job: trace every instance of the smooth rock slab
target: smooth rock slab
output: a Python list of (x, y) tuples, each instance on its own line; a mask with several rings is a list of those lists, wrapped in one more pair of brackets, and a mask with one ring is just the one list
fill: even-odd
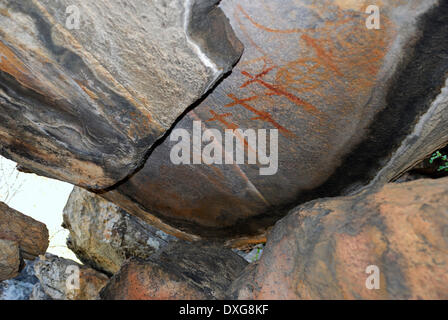
[(365, 186), (382, 185), (393, 179), (448, 141), (448, 87), (446, 82), (448, 71), (448, 5), (446, 1), (418, 0), (382, 1), (378, 3), (381, 16), (379, 30), (369, 30), (366, 26), (368, 1), (326, 0), (322, 1), (288, 0), (281, 1), (223, 0), (221, 5), (238, 37), (245, 44), (244, 54), (229, 76), (220, 83), (210, 95), (176, 124), (175, 129), (185, 129), (192, 135), (193, 121), (202, 120), (202, 130), (215, 129), (223, 134), (225, 129), (278, 129), (278, 172), (273, 175), (260, 176), (260, 165), (237, 164), (172, 164), (169, 154), (178, 142), (168, 138), (151, 153), (144, 167), (129, 179), (104, 196), (134, 214), (179, 237), (191, 240), (203, 238), (224, 241), (233, 246), (265, 240), (265, 231), (297, 205), (318, 198), (356, 193)]
[(243, 49), (222, 11), (216, 7), (217, 0), (124, 1), (42, 0), (0, 1), (0, 153), (18, 163), (29, 171), (93, 189), (109, 187), (131, 174), (143, 163), (150, 148), (185, 110), (205, 93), (239, 58)]
[(133, 259), (123, 265), (120, 271), (112, 277), (109, 283), (100, 293), (101, 298), (107, 300), (186, 300), (221, 299), (232, 282), (244, 268), (248, 264), (245, 260), (230, 250), (210, 245), (198, 244), (174, 243), (146, 260), (138, 259)]
[[(377, 191), (369, 190), (355, 196), (316, 200), (296, 208), (286, 217), (278, 222), (272, 230), (261, 259), (247, 268), (233, 284), (229, 292), (229, 297), (236, 299), (437, 299), (447, 300), (448, 293), (448, 178), (437, 180), (419, 180), (407, 183), (389, 184)], [(366, 269), (370, 266), (376, 266), (379, 272), (376, 283), (372, 278), (372, 269)], [(371, 287), (377, 283), (377, 289)]]
[(162, 249), (169, 243), (178, 239), (153, 227), (136, 217), (129, 214), (112, 203), (95, 194), (75, 186), (64, 209), (63, 216), (63, 225), (70, 233), (66, 244), (84, 264), (111, 274), (118, 272), (121, 266), (126, 259), (133, 257), (145, 259), (157, 251)]

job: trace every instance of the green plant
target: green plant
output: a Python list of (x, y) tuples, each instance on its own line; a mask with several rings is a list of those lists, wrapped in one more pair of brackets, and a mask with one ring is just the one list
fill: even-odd
[(256, 246), (253, 250), (257, 249), (256, 250), (256, 252), (254, 257), (252, 258), (252, 262), (258, 261), (260, 258), (264, 248), (264, 244), (260, 244)]
[(439, 165), (438, 171), (447, 171), (448, 173), (448, 155), (444, 154), (443, 155), (440, 151), (436, 151), (431, 157), (429, 161), (430, 164), (434, 163), (435, 160), (439, 160), (443, 162)]
[(255, 261), (259, 260), (261, 252), (262, 252), (262, 248), (258, 247), (257, 250), (257, 252), (255, 257)]

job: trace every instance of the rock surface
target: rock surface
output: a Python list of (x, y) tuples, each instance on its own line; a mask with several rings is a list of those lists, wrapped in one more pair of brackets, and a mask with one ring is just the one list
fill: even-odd
[[(433, 153), (425, 159), (412, 168), (402, 176), (399, 177), (396, 181), (404, 181), (408, 179), (430, 178), (434, 179), (437, 178), (448, 177), (448, 172), (440, 168), (445, 165), (445, 161), (441, 158), (431, 160), (435, 154)], [(448, 154), (448, 146), (437, 151), (443, 156)]]
[(79, 264), (73, 261), (55, 256), (48, 253), (41, 257), (34, 265), (35, 273), (40, 283), (40, 287), (36, 287), (33, 293), (34, 299), (40, 299), (44, 293), (55, 300), (93, 300), (98, 299), (98, 293), (106, 284), (108, 280), (107, 276), (95, 270)]
[[(128, 211), (166, 231), (188, 240), (204, 238), (228, 241), (229, 246), (265, 239), (264, 231), (298, 204), (323, 197), (347, 195), (369, 185), (384, 185), (448, 141), (448, 88), (446, 84), (448, 71), (448, 2), (432, 0), (382, 0), (380, 6), (380, 30), (367, 29), (365, 10), (370, 1), (325, 0), (321, 1), (293, 0), (278, 1), (226, 0), (221, 5), (238, 37), (244, 43), (244, 54), (231, 73), (193, 110), (186, 115), (175, 125), (175, 129), (186, 129), (192, 137), (193, 121), (202, 120), (202, 129), (216, 129), (222, 133), (227, 129), (278, 129), (278, 170), (276, 174), (261, 176), (259, 169), (265, 165), (233, 164), (214, 164), (174, 165), (169, 155), (180, 139), (172, 134), (153, 150), (143, 168), (115, 189), (103, 195)], [(246, 140), (254, 151), (257, 146)]]
[(42, 286), (35, 274), (34, 265), (37, 260), (33, 261), (25, 261), (26, 265), (23, 269), (18, 276), (13, 279), (7, 280), (0, 283), (0, 300), (51, 300), (51, 297), (46, 294), (43, 290)]
[[(8, 280), (0, 282), (0, 300), (30, 300), (33, 295), (34, 287), (39, 285), (39, 281), (35, 275), (34, 270), (34, 261), (29, 261), (25, 261), (26, 265), (23, 269), (18, 276), (13, 279)], [(43, 300), (42, 296), (39, 300)]]
[(16, 277), (24, 265), (23, 259), (27, 259), (32, 260), (41, 254), (44, 254), (49, 244), (49, 237), (48, 230), (45, 225), (9, 207), (0, 201), (0, 281)]
[(17, 162), (27, 170), (89, 188), (105, 188), (115, 184), (135, 171), (143, 162), (149, 149), (187, 108), (204, 94), (239, 58), (243, 49), (223, 13), (216, 5), (219, 0), (127, 1), (88, 2), (81, 0), (24, 0), (19, 3), (15, 0), (0, 1), (0, 154)]
[(44, 290), (44, 289), (41, 283), (39, 282), (33, 286), (33, 289), (29, 298), (29, 300), (37, 301), (48, 300), (53, 300)]
[[(377, 191), (368, 190), (356, 196), (317, 200), (296, 208), (286, 217), (277, 223), (270, 235), (269, 240), (260, 261), (252, 265), (233, 283), (229, 293), (230, 298), (246, 299), (448, 299), (448, 208), (448, 178), (437, 180), (419, 180), (406, 183), (390, 184)], [(366, 269), (372, 265), (378, 267), (377, 289), (367, 289), (367, 283), (374, 284), (372, 269)]]
[(109, 300), (130, 300), (201, 299), (218, 299), (223, 298), (228, 287), (247, 264), (245, 260), (230, 250), (209, 245), (197, 244), (176, 243), (169, 246), (160, 252), (153, 255), (148, 260), (134, 259), (124, 264), (121, 269), (101, 292), (101, 298)]
[(255, 246), (250, 250), (245, 252), (237, 249), (233, 249), (234, 253), (235, 252), (244, 258), (247, 262), (252, 263), (258, 261), (262, 254), (264, 249), (264, 244), (259, 244)]
[(75, 186), (64, 209), (63, 218), (63, 226), (70, 231), (67, 241), (68, 246), (84, 264), (111, 274), (117, 273), (123, 262), (130, 257), (137, 257), (145, 259), (158, 250), (166, 246), (169, 242), (176, 241), (176, 238), (165, 233), (130, 215), (115, 205), (95, 194)]
[(21, 255), (24, 259), (29, 259), (31, 260), (40, 255), (46, 252), (49, 242), (48, 237), (49, 239), (48, 230), (44, 224), (33, 219), (9, 207), (0, 201), (0, 239), (10, 240), (18, 243)]
[(0, 239), (0, 281), (1, 281), (13, 278), (18, 275), (20, 268), (21, 264), (20, 251), (18, 243), (10, 240)]
[[(207, 239), (237, 246), (265, 240), (267, 230), (294, 207), (314, 199), (352, 194), (367, 186), (380, 186), (394, 179), (448, 141), (448, 54), (448, 2), (435, 0), (384, 0), (380, 2), (380, 29), (366, 28), (368, 1), (322, 0), (289, 0), (279, 1), (225, 0), (216, 8), (216, 1), (136, 1), (130, 4), (116, 0), (104, 4), (92, 4), (79, 0), (69, 2), (80, 8), (81, 29), (67, 30), (65, 9), (70, 0), (29, 0), (19, 4), (11, 0), (2, 2), (0, 21), (2, 39), (0, 72), (1, 124), (6, 127), (0, 130), (1, 152), (12, 158), (25, 168), (72, 182), (96, 191), (128, 212), (175, 236), (189, 241)], [(213, 129), (222, 134), (225, 129), (277, 129), (278, 140), (268, 144), (271, 151), (278, 147), (278, 163), (273, 159), (273, 175), (260, 175), (264, 164), (175, 164), (170, 157), (174, 147), (179, 141), (175, 129), (184, 129), (190, 137), (201, 138), (193, 130), (193, 121), (202, 121), (200, 130)], [(220, 68), (222, 59), (234, 62), (242, 50), (237, 37), (246, 49), (231, 74), (216, 85), (210, 93), (194, 103), (189, 112), (181, 113), (215, 81), (207, 56)], [(266, 151), (253, 141), (237, 135), (235, 140), (249, 150)], [(224, 147), (215, 139), (211, 145), (217, 158)], [(153, 144), (169, 128), (174, 130)], [(182, 5), (187, 3), (192, 10), (184, 10)]]

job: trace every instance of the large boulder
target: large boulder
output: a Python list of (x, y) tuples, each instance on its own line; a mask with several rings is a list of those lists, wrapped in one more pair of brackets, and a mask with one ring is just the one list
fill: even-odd
[(231, 250), (205, 244), (198, 244), (176, 243), (155, 254), (146, 260), (133, 259), (124, 264), (119, 272), (114, 275), (106, 287), (102, 290), (100, 295), (102, 299), (111, 300), (175, 300), (219, 299), (224, 298), (227, 289), (234, 280), (247, 264), (245, 260)]
[[(183, 117), (175, 126), (169, 137), (153, 150), (143, 168), (118, 186), (103, 195), (128, 211), (169, 232), (188, 240), (204, 238), (226, 241), (230, 245), (239, 245), (265, 239), (264, 232), (296, 205), (323, 197), (345, 195), (359, 191), (365, 186), (382, 185), (396, 177), (448, 141), (448, 54), (448, 1), (426, 0), (384, 0), (380, 2), (380, 29), (368, 29), (365, 24), (370, 15), (365, 12), (371, 1), (245, 0), (223, 0), (221, 5), (238, 37), (245, 46), (244, 54), (231, 73), (198, 106)], [(268, 165), (256, 164), (193, 164), (192, 147), (189, 154), (190, 164), (174, 164), (169, 157), (180, 141), (178, 129), (184, 129), (199, 140), (200, 136), (193, 134), (193, 121), (201, 121), (202, 129), (216, 129), (223, 135), (225, 129), (278, 129), (278, 142), (270, 145), (278, 148), (278, 171), (273, 170), (274, 175), (260, 175), (260, 169)], [(247, 139), (245, 143), (254, 151), (258, 146)], [(215, 149), (218, 153), (221, 147), (218, 142)], [(238, 142), (244, 144), (241, 135)]]
[(127, 258), (135, 257), (145, 259), (155, 252), (163, 248), (169, 243), (177, 239), (153, 227), (136, 217), (130, 215), (115, 205), (95, 194), (75, 186), (64, 209), (63, 218), (63, 226), (70, 231), (67, 241), (67, 245), (83, 263), (92, 267), (110, 274), (116, 273)]
[(267, 245), (259, 262), (253, 264), (233, 283), (228, 296), (237, 299), (444, 299), (448, 298), (448, 178), (438, 180), (420, 180), (397, 184), (390, 184), (377, 191), (367, 190), (356, 196), (317, 200), (298, 207), (276, 224), (270, 235)]
[(33, 260), (38, 256), (45, 253), (49, 244), (49, 237), (48, 230), (44, 224), (33, 219), (9, 207), (0, 201), (0, 281), (13, 278), (18, 275), (25, 264), (23, 259)]
[(35, 287), (32, 298), (36, 300), (46, 296), (48, 296), (55, 300), (96, 300), (101, 289), (105, 286), (109, 279), (106, 275), (88, 267), (79, 264), (71, 260), (66, 259), (47, 253), (34, 263), (35, 276), (39, 279), (39, 286)]
[(106, 188), (125, 178), (142, 165), (149, 149), (187, 108), (204, 94), (239, 58), (243, 49), (222, 11), (216, 5), (219, 0), (125, 1), (87, 2), (83, 0), (23, 0), (25, 1), (7, 0), (0, 2), (0, 153), (22, 165), (26, 170), (91, 188)]
[[(131, 4), (117, 0), (92, 4), (79, 0), (29, 0), (20, 2), (9, 0), (1, 2), (0, 127), (1, 152), (20, 163), (24, 168), (94, 189), (109, 200), (160, 229), (186, 240), (211, 239), (235, 246), (265, 240), (265, 231), (297, 205), (318, 198), (351, 194), (367, 186), (381, 186), (393, 179), (448, 141), (448, 54), (448, 2), (440, 0), (383, 0), (379, 3), (379, 29), (372, 25), (371, 1), (310, 0), (224, 0), (216, 7), (217, 1), (135, 1)], [(225, 164), (224, 158), (236, 157), (213, 135), (236, 129), (269, 130), (266, 146), (237, 132), (235, 140), (248, 151), (270, 154), (267, 163), (259, 154), (254, 164), (242, 163)], [(227, 61), (222, 73), (237, 59), (242, 47), (236, 37), (241, 40), (246, 50), (230, 75), (219, 82), (214, 81), (213, 63), (221, 69), (220, 59)], [(190, 148), (181, 165), (171, 157), (180, 141), (183, 136)], [(66, 20), (78, 7), (82, 28), (69, 30)], [(216, 84), (208, 95), (195, 102), (187, 112), (180, 113), (212, 85)], [(204, 164), (208, 151), (218, 160)], [(173, 130), (153, 144), (171, 125)], [(74, 5), (67, 18), (67, 4)], [(204, 129), (215, 129), (203, 136)]]

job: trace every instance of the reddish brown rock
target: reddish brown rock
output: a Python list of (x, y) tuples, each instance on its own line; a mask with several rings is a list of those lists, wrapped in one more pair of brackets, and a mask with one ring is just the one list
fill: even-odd
[(100, 294), (102, 299), (113, 300), (144, 300), (217, 299), (223, 298), (227, 289), (231, 283), (244, 268), (248, 264), (245, 260), (230, 250), (212, 246), (197, 244), (176, 243), (171, 245), (161, 252), (151, 256), (148, 260), (134, 259), (125, 263)]
[(49, 236), (48, 231), (45, 225), (9, 207), (4, 203), (0, 201), (0, 281), (13, 278), (18, 274), (25, 264), (23, 259), (33, 260), (39, 255), (44, 254), (49, 244)]
[(13, 278), (19, 274), (20, 266), (21, 262), (19, 248), (18, 243), (10, 240), (0, 239), (0, 282), (9, 279)]
[(44, 254), (49, 244), (49, 236), (48, 231), (45, 225), (9, 207), (4, 203), (0, 201), (0, 281), (8, 279), (14, 278), (25, 264), (23, 259), (33, 260), (39, 255)]
[(49, 237), (48, 230), (44, 224), (33, 219), (9, 207), (0, 201), (0, 239), (11, 240), (9, 241), (17, 242), (20, 248), (21, 258), (32, 260), (38, 256), (45, 253), (49, 243)]
[[(355, 196), (313, 201), (295, 209), (288, 216), (277, 223), (269, 237), (268, 242), (260, 261), (248, 268), (233, 284), (229, 291), (230, 297), (240, 299), (448, 299), (448, 178), (437, 180), (420, 180), (399, 184), (390, 184), (375, 192), (367, 191)], [(366, 282), (372, 283), (372, 270), (365, 271), (371, 265), (379, 267), (378, 289), (367, 289)]]

